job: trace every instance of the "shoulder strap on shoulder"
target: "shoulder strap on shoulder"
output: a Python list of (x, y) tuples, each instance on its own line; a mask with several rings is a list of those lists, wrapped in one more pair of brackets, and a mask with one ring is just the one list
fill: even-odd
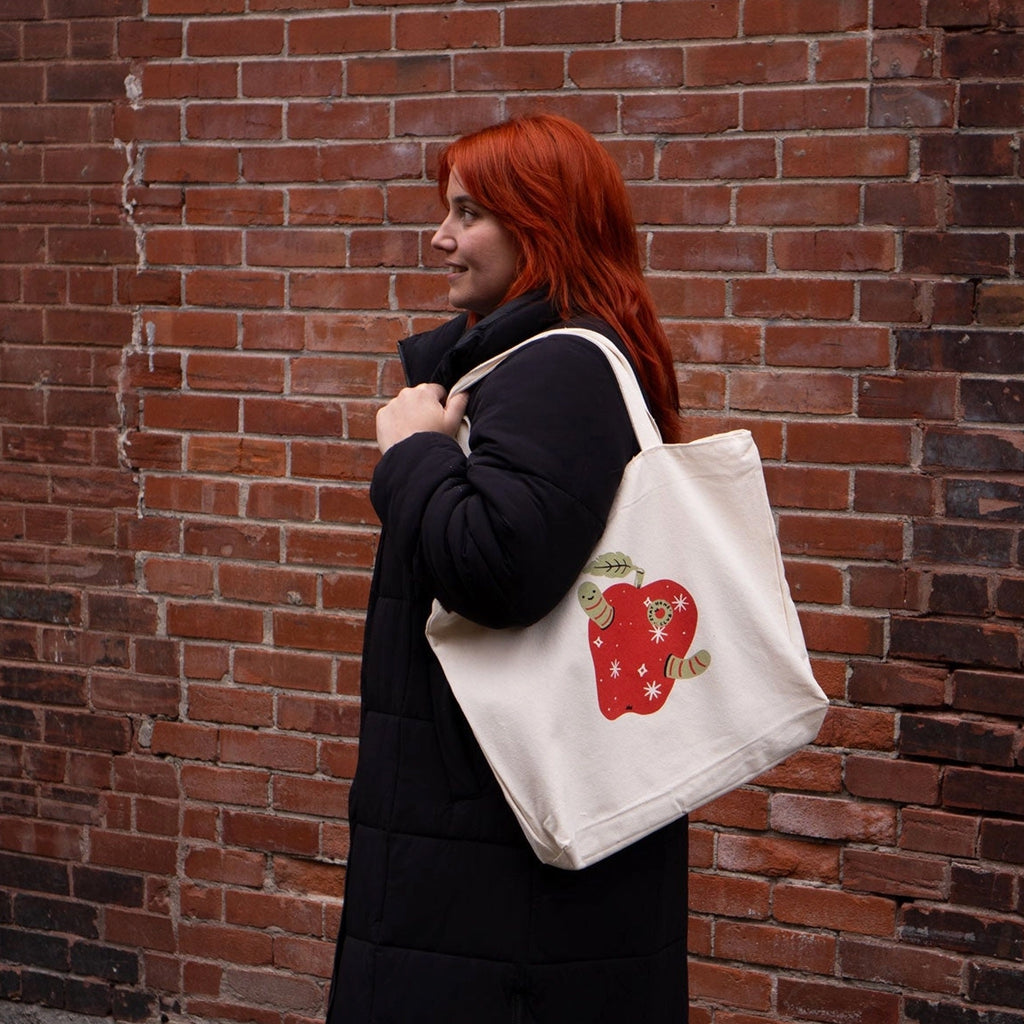
[(604, 353), (617, 379), (638, 443), (642, 449), (654, 447), (662, 443), (660, 432), (648, 408), (635, 374), (627, 358), (611, 340), (596, 331), (579, 327), (561, 327), (542, 332), (533, 336), (480, 364), (454, 384), (449, 393), (453, 394), (467, 389), (480, 381), (505, 359), (518, 350), (539, 340), (555, 335), (574, 335), (592, 342)]

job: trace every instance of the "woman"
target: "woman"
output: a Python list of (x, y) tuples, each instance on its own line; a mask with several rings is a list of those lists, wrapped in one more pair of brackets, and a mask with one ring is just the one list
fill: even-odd
[[(511, 355), (468, 393), (444, 401), (453, 382), (484, 360), (543, 330), (574, 323), (601, 330), (629, 354), (665, 438), (675, 439), (677, 394), (669, 348), (641, 274), (637, 240), (625, 188), (614, 162), (588, 133), (565, 119), (542, 115), (497, 125), (454, 142), (440, 158), (439, 183), (447, 214), (431, 243), (443, 256), (452, 306), (465, 312), (440, 328), (405, 340), (399, 348), (410, 385), (378, 413), (380, 458), (370, 496), (383, 525), (363, 649), (361, 753), (350, 802), (351, 845), (345, 902), (328, 1015), (329, 1024), (685, 1023), (686, 825), (684, 820), (579, 873), (543, 866), (528, 847), (424, 637), (432, 600), (494, 629), (531, 623), (544, 616), (568, 591), (599, 540), (622, 470), (638, 448), (607, 358), (591, 343), (567, 333), (542, 340)], [(465, 414), (472, 424), (468, 458), (453, 437)]]

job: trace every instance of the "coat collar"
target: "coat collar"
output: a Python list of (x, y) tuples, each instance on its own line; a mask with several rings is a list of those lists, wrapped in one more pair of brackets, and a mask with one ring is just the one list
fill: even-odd
[(540, 292), (533, 292), (508, 302), (467, 330), (465, 313), (433, 330), (414, 335), (399, 343), (399, 352), (410, 386), (433, 380), (449, 389), (458, 379), (484, 361), (535, 334), (561, 323), (558, 313)]

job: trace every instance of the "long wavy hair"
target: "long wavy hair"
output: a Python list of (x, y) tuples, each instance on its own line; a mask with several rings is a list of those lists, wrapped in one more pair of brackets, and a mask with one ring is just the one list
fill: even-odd
[(631, 354), (665, 441), (679, 440), (678, 389), (669, 345), (644, 278), (634, 218), (624, 182), (616, 164), (595, 138), (577, 124), (553, 114), (513, 119), (461, 137), (441, 153), (438, 180), (443, 203), (453, 169), (470, 194), (497, 217), (514, 238), (519, 256), (519, 272), (502, 302), (542, 289), (564, 319), (587, 313), (603, 318), (620, 336)]

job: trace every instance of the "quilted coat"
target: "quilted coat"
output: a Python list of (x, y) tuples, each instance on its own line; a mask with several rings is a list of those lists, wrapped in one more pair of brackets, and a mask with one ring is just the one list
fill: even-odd
[[(425, 639), (424, 628), (433, 598), (472, 620), (496, 628), (539, 620), (568, 591), (599, 538), (624, 466), (637, 447), (616, 382), (600, 350), (579, 338), (556, 335), (514, 353), (473, 389), (470, 399), (471, 453), (467, 459), (455, 441), (440, 433), (419, 432), (387, 450), (374, 473), (370, 497), (382, 524), (365, 637), (359, 762), (350, 800), (351, 846), (327, 1024), (684, 1024), (686, 1017), (686, 822), (682, 821), (585, 870), (570, 872), (541, 865), (522, 836)], [(531, 295), (504, 305), (468, 331), (464, 315), (400, 345), (409, 384), (432, 380), (449, 387), (467, 370), (519, 341), (560, 323), (546, 302)], [(586, 324), (614, 337), (608, 326), (588, 318)]]

